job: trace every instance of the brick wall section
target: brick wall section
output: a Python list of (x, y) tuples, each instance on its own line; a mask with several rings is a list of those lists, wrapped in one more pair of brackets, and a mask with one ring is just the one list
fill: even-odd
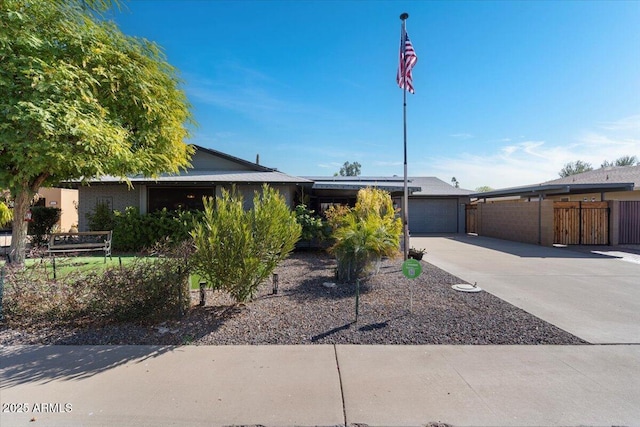
[(107, 185), (80, 186), (79, 191), (78, 216), (78, 227), (79, 231), (88, 231), (88, 227), (86, 214), (94, 212), (96, 205), (99, 200), (107, 200), (113, 204), (111, 209), (123, 212), (129, 206), (134, 206), (139, 207), (140, 199), (140, 189), (137, 187), (130, 189), (125, 185), (121, 184), (115, 185)]
[(540, 209), (538, 202), (514, 202), (482, 203), (478, 204), (478, 235), (528, 243), (549, 246), (553, 244), (553, 200), (544, 200)]

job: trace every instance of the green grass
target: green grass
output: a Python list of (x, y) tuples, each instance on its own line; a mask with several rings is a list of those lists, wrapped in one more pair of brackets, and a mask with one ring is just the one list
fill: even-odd
[[(105, 262), (104, 256), (97, 255), (95, 256), (81, 256), (73, 257), (55, 256), (56, 277), (61, 278), (73, 272), (87, 272), (91, 271), (99, 273), (111, 267), (126, 266), (132, 263), (137, 258), (142, 258), (134, 255), (128, 255), (114, 256), (111, 258), (107, 257)], [(53, 277), (53, 258), (49, 257), (43, 258), (35, 258), (27, 259), (25, 263), (28, 266), (41, 265), (45, 272), (51, 277)], [(199, 290), (200, 275), (192, 274), (189, 279), (190, 288), (194, 290)], [(6, 262), (4, 259), (0, 261), (0, 268), (4, 266)]]

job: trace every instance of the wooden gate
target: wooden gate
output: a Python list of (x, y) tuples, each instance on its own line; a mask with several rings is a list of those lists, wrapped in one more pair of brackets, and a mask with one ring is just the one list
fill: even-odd
[(465, 225), (465, 229), (466, 233), (477, 233), (477, 205), (473, 205), (467, 204), (465, 207), (465, 216), (466, 220)]
[(640, 244), (640, 201), (620, 201), (619, 220), (619, 244)]
[(554, 243), (569, 245), (577, 244), (582, 245), (609, 245), (609, 208), (607, 202), (554, 202)]

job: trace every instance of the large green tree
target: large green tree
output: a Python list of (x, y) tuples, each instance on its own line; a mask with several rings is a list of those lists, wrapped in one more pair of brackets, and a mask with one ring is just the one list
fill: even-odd
[(103, 8), (112, 2), (104, 0), (1, 0), (0, 5), (0, 145), (0, 188), (9, 189), (14, 200), (14, 215), (11, 252), (12, 262), (23, 263), (28, 225), (22, 220), (38, 187), (56, 184), (63, 180), (84, 179), (109, 174), (125, 178), (129, 174), (157, 175), (162, 172), (176, 172), (187, 165), (194, 149), (183, 141), (189, 135), (188, 126), (192, 119), (190, 108), (175, 70), (168, 62), (158, 46), (146, 40), (126, 36), (113, 24), (96, 17), (95, 9)]

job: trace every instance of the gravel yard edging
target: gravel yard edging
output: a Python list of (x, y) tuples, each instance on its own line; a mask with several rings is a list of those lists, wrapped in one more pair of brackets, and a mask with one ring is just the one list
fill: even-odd
[[(355, 324), (355, 284), (340, 284), (331, 288), (322, 284), (334, 281), (335, 261), (325, 252), (295, 252), (276, 269), (279, 276), (278, 294), (272, 295), (271, 283), (264, 284), (255, 300), (245, 305), (235, 305), (225, 293), (207, 290), (205, 307), (198, 307), (199, 292), (192, 292), (192, 309), (185, 317), (159, 324), (57, 325), (33, 325), (15, 330), (0, 324), (0, 345), (37, 344), (80, 345), (198, 345), (385, 344), (407, 345), (432, 344), (574, 345), (586, 342), (484, 291), (477, 293), (456, 292), (450, 286), (464, 281), (422, 260), (422, 274), (412, 281), (403, 276), (401, 270), (402, 259), (386, 259), (381, 262), (378, 274), (363, 281), (360, 286), (359, 319)], [(413, 303), (409, 312), (411, 292)]]

